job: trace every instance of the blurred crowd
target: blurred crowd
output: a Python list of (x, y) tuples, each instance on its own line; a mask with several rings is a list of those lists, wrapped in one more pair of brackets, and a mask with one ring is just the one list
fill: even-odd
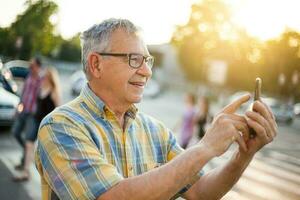
[(184, 100), (185, 104), (184, 112), (182, 117), (179, 122), (175, 125), (174, 130), (176, 133), (177, 131), (179, 135), (179, 142), (182, 148), (186, 149), (189, 146), (194, 135), (200, 140), (204, 135), (209, 124), (212, 118), (210, 114), (210, 108), (209, 99), (206, 95), (201, 95), (197, 97), (195, 94), (191, 93), (187, 93)]
[(27, 77), (26, 77), (20, 99), (19, 110), (11, 130), (12, 133), (23, 150), (22, 157), (19, 164), (15, 166), (16, 173), (12, 178), (12, 180), (17, 182), (28, 181), (30, 177), (29, 170), (34, 158), (34, 148), (40, 123), (44, 117), (60, 104), (60, 99), (61, 99), (58, 73), (56, 69), (52, 67), (43, 67), (41, 60), (38, 58), (31, 59), (29, 67), (30, 71)]

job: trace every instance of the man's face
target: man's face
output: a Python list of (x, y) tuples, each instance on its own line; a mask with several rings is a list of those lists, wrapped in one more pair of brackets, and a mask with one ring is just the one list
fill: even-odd
[[(122, 103), (128, 104), (137, 103), (141, 101), (143, 93), (144, 88), (147, 81), (151, 76), (152, 72), (150, 68), (144, 62), (140, 68), (136, 69), (129, 66), (127, 57), (123, 57), (103, 56), (101, 61), (102, 67), (101, 76), (99, 80), (99, 84), (103, 84), (100, 86), (106, 94), (118, 101)], [(140, 37), (135, 35), (130, 35), (122, 30), (116, 30), (111, 37), (111, 41), (109, 51), (105, 53), (137, 53), (146, 56), (150, 55), (146, 46)]]

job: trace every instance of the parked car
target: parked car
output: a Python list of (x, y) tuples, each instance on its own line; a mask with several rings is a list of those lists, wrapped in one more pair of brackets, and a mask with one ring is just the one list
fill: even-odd
[(153, 79), (149, 79), (147, 83), (144, 90), (143, 95), (146, 97), (154, 98), (158, 96), (160, 94), (161, 90), (161, 88), (158, 82)]
[(71, 76), (71, 94), (74, 96), (78, 96), (80, 94), (81, 90), (86, 82), (87, 82), (84, 72), (81, 70), (77, 71)]
[(18, 106), (20, 100), (19, 97), (12, 93), (11, 93), (4, 89), (2, 83), (0, 83), (0, 126), (8, 126), (12, 125), (13, 121), (14, 121)]
[(13, 60), (4, 64), (5, 68), (6, 68), (11, 71), (13, 77), (19, 79), (25, 79), (29, 73), (29, 63), (28, 61), (20, 60)]
[(296, 103), (294, 106), (294, 112), (295, 116), (299, 117), (300, 115), (300, 103)]
[(11, 73), (8, 69), (4, 67), (4, 64), (3, 66), (1, 62), (0, 67), (0, 82), (3, 88), (8, 91), (12, 93), (17, 94), (18, 87), (16, 82), (14, 81)]
[[(77, 71), (71, 76), (71, 94), (74, 96), (78, 96), (85, 83), (87, 82), (84, 72), (81, 70)], [(158, 82), (153, 79), (150, 79), (147, 83), (144, 90), (144, 96), (147, 97), (153, 98), (160, 94), (161, 89), (159, 84), (158, 83)]]
[(275, 117), (276, 121), (280, 123), (291, 124), (293, 123), (295, 115), (294, 113), (293, 106), (289, 104), (273, 98), (267, 97), (269, 98), (264, 98), (263, 100), (266, 104), (270, 106), (271, 110), (272, 110)]
[[(277, 99), (270, 97), (261, 97), (263, 102), (265, 102), (271, 109), (274, 115), (277, 122), (280, 123), (289, 124), (293, 123), (294, 117), (295, 117), (294, 110), (293, 106), (290, 105)], [(236, 93), (235, 93), (231, 96), (230, 96), (228, 101), (225, 102), (227, 103), (231, 102), (245, 94), (250, 92), (242, 91), (241, 91)], [(250, 109), (251, 103), (253, 102), (249, 101), (247, 103), (243, 104), (239, 110), (238, 109), (238, 113), (243, 113), (248, 109)]]

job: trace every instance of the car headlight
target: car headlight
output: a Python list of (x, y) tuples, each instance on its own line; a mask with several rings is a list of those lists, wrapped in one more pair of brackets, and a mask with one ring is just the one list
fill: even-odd
[(22, 103), (18, 104), (17, 108), (17, 112), (20, 113), (23, 111), (24, 107)]

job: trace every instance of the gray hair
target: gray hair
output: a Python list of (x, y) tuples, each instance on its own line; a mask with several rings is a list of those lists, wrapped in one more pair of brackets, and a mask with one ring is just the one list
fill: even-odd
[(90, 79), (90, 76), (88, 68), (88, 56), (90, 52), (96, 51), (98, 52), (109, 51), (110, 42), (110, 38), (113, 32), (118, 29), (122, 29), (128, 33), (129, 34), (134, 34), (138, 33), (140, 29), (130, 21), (126, 19), (119, 19), (111, 18), (106, 20), (105, 20), (99, 24), (95, 24), (90, 28), (82, 33), (81, 32), (80, 40), (81, 38), (82, 60), (83, 70), (88, 80)]

